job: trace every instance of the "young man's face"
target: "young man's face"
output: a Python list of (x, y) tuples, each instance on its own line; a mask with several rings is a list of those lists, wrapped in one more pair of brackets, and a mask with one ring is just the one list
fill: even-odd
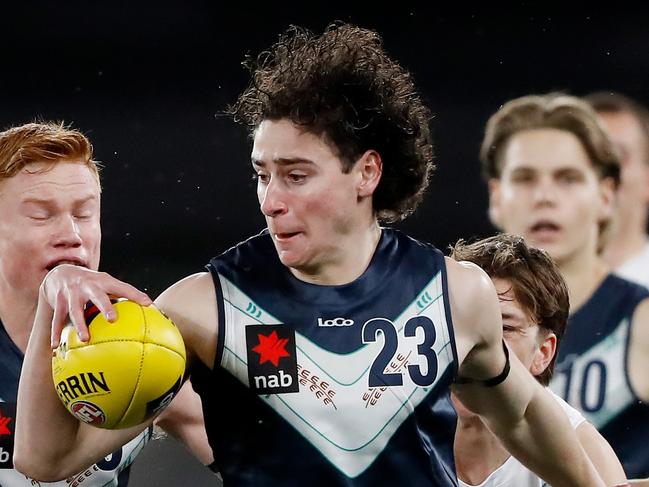
[(59, 162), (46, 172), (34, 172), (46, 167), (39, 163), (29, 164), (15, 176), (0, 182), (0, 292), (17, 292), (33, 303), (37, 295), (39, 286), (46, 273), (57, 264), (67, 262), (97, 269), (99, 263), (101, 234), (100, 225), (100, 190), (97, 178), (85, 164), (72, 162)]
[(545, 364), (538, 360), (542, 358), (540, 354), (541, 348), (548, 334), (542, 331), (530, 313), (517, 301), (510, 281), (504, 279), (492, 278), (499, 300), (503, 325), (503, 336), (510, 348), (527, 369), (534, 375), (540, 375), (545, 369)]
[[(503, 337), (510, 349), (530, 372), (536, 376), (544, 372), (550, 363), (556, 351), (556, 336), (552, 333), (540, 328), (534, 317), (517, 300), (510, 281), (506, 279), (491, 278), (499, 298), (503, 329)], [(459, 415), (463, 417), (471, 417), (475, 415), (469, 411), (458, 401), (454, 399), (454, 404)]]
[(258, 179), (257, 193), (260, 206), (280, 259), (284, 265), (311, 273), (339, 257), (340, 241), (353, 232), (363, 214), (359, 203), (358, 184), (360, 176), (355, 166), (348, 174), (343, 173), (340, 160), (323, 138), (302, 130), (289, 121), (283, 120), (264, 120), (256, 130), (252, 155), (252, 165)]
[(600, 113), (599, 116), (620, 153), (621, 157), (621, 178), (617, 196), (616, 213), (616, 218), (627, 218), (627, 215), (635, 213), (638, 206), (644, 206), (649, 204), (649, 149), (638, 121), (631, 114), (624, 112), (618, 113)]
[(529, 244), (546, 250), (560, 264), (588, 252), (595, 253), (599, 236), (599, 222), (610, 216), (614, 189), (610, 180), (600, 181), (587, 153), (577, 137), (569, 132), (556, 129), (536, 129), (519, 132), (511, 137), (502, 155), (500, 179), (490, 180), (490, 214), (495, 223), (506, 232), (523, 236)]

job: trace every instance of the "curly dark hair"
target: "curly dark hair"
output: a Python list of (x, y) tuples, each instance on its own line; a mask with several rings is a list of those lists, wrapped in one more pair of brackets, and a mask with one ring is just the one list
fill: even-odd
[(429, 125), (431, 114), (420, 98), (410, 74), (386, 54), (380, 37), (376, 32), (347, 24), (335, 23), (329, 25), (321, 36), (316, 36), (306, 29), (292, 26), (280, 36), (279, 41), (254, 59), (249, 57), (244, 64), (252, 73), (251, 84), (227, 110), (237, 122), (245, 124), (252, 134), (262, 121), (286, 118), (316, 135), (323, 135), (342, 161), (342, 172), (349, 172), (356, 161), (367, 150), (376, 150), (383, 160), (383, 175), (373, 197), (373, 207), (378, 219), (388, 222), (402, 220), (416, 209), (422, 198), (433, 169), (433, 150)]

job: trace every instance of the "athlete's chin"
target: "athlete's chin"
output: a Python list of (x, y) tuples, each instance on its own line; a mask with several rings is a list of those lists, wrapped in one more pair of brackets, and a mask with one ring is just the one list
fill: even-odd
[(307, 264), (307, 260), (302, 252), (291, 249), (292, 250), (277, 248), (279, 258), (282, 264), (290, 268), (299, 269), (303, 267)]

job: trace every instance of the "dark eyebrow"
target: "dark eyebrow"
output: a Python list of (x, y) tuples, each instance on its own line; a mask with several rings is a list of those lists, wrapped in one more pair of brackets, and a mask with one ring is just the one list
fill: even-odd
[[(272, 160), (276, 164), (284, 166), (294, 165), (303, 163), (310, 164), (315, 164), (311, 160), (303, 158), (278, 158)], [(262, 167), (266, 165), (264, 161), (252, 158), (251, 161), (252, 165)]]
[(535, 170), (535, 168), (528, 166), (522, 165), (524, 166), (519, 166), (513, 169), (512, 172), (520, 172), (524, 171), (531, 172)]
[(559, 168), (556, 172), (558, 175), (575, 174), (582, 174), (583, 172), (580, 168), (568, 167), (561, 167), (563, 168)]

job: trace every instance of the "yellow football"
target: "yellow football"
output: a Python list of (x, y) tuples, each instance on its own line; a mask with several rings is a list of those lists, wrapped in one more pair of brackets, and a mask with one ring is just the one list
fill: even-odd
[(141, 423), (166, 407), (182, 385), (186, 361), (186, 354), (183, 339), (177, 327), (153, 305), (145, 307), (131, 301), (124, 300), (114, 303), (118, 318), (110, 324), (94, 305), (86, 311), (86, 321), (89, 326), (90, 340), (85, 343), (80, 341), (74, 328), (69, 324), (63, 331), (60, 344), (53, 352), (52, 371), (55, 388), (59, 397), (69, 412), (82, 421), (98, 427), (110, 429), (127, 428)]

